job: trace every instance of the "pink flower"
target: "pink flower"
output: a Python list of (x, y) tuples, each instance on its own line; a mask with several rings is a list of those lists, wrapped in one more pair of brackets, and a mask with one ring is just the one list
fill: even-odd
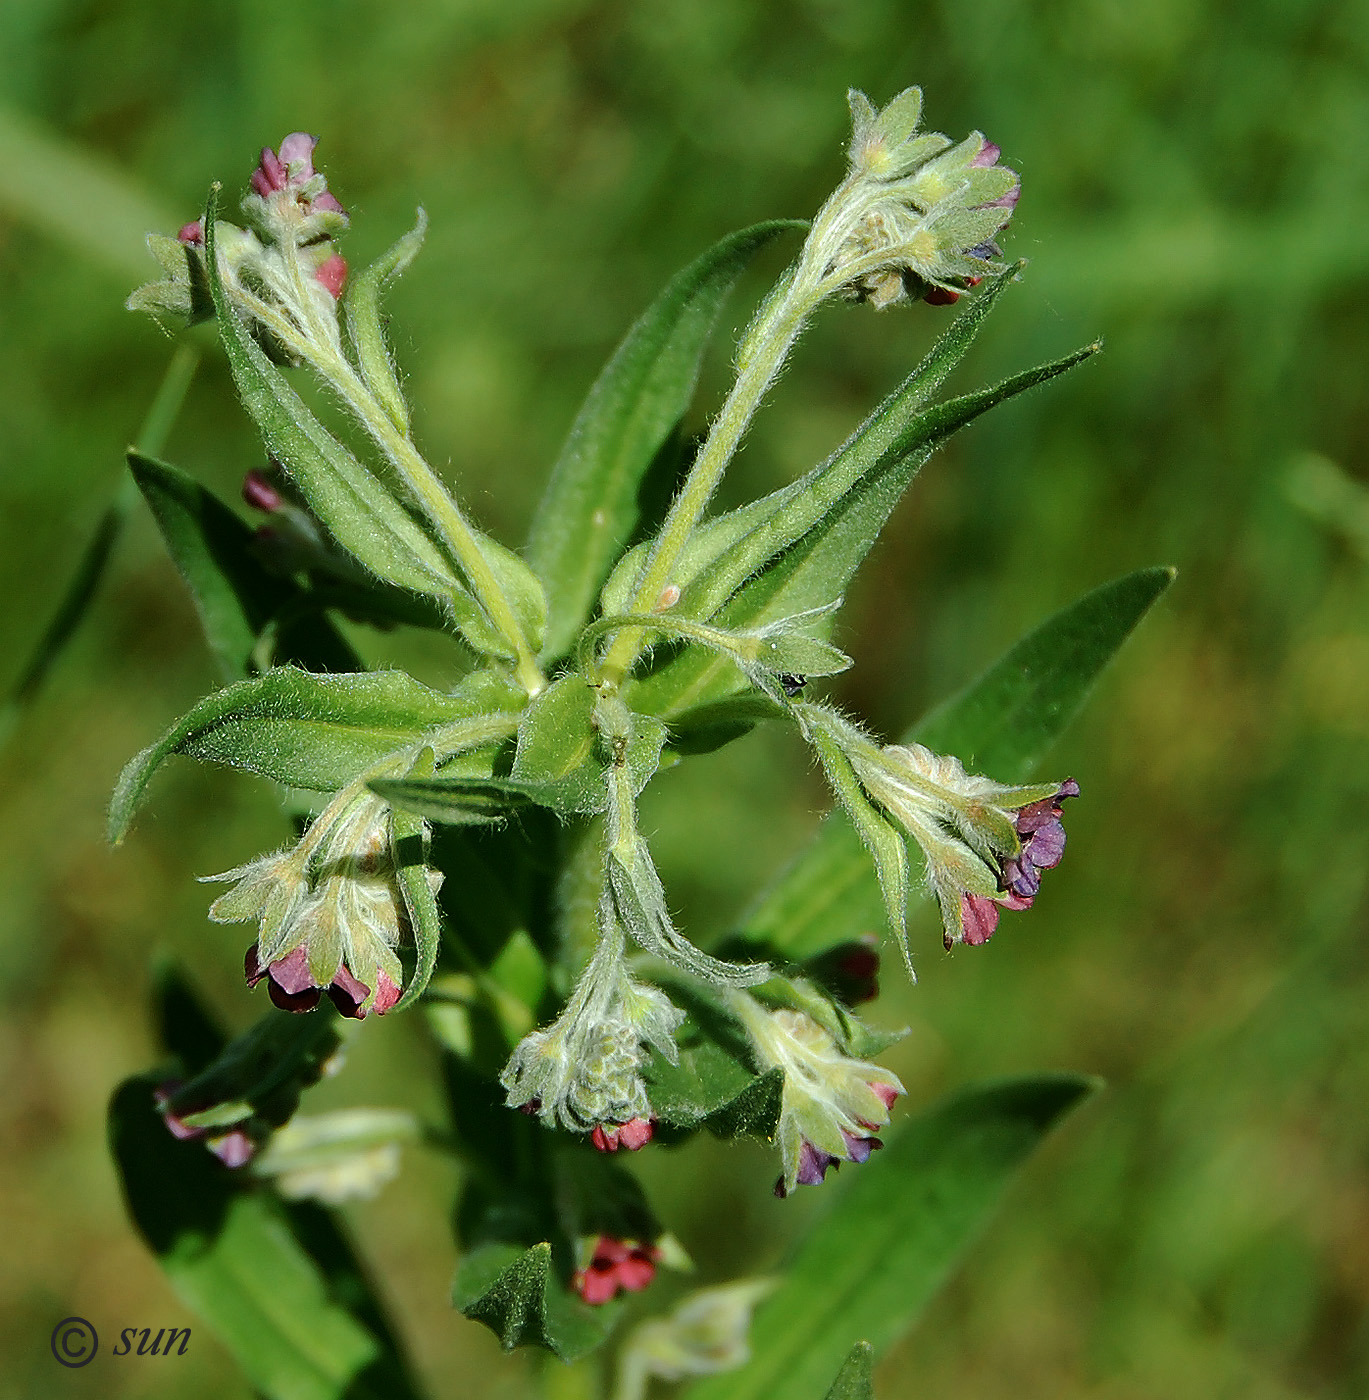
[(348, 266), (345, 259), (341, 254), (333, 253), (322, 261), (315, 269), (314, 274), (316, 279), (335, 300), (340, 299), (348, 274)]
[(592, 1130), (591, 1139), (595, 1148), (601, 1152), (616, 1152), (621, 1147), (629, 1151), (638, 1151), (654, 1137), (654, 1122), (639, 1117), (635, 1117), (620, 1125), (610, 1124), (599, 1124)]
[(258, 1144), (243, 1128), (232, 1128), (228, 1132), (211, 1135), (209, 1128), (192, 1126), (167, 1106), (181, 1085), (181, 1080), (172, 1079), (164, 1082), (154, 1092), (154, 1100), (168, 1129), (175, 1138), (182, 1141), (204, 1139), (206, 1147), (227, 1167), (235, 1169), (245, 1165), (256, 1153)]
[(204, 239), (202, 223), (198, 220), (194, 220), (183, 225), (179, 230), (177, 236), (178, 241), (187, 246), (199, 248), (204, 248)]
[[(318, 139), (306, 133), (298, 132), (289, 135), (282, 142), (278, 154), (268, 147), (262, 149), (259, 163), (250, 178), (251, 188), (263, 201), (285, 193), (304, 205), (307, 212), (328, 211), (340, 214), (344, 212), (340, 203), (326, 188), (321, 175), (313, 168), (312, 155)], [(312, 183), (313, 193), (305, 192)]]
[(382, 970), (379, 974), (376, 995), (368, 1009), (362, 1009), (370, 994), (370, 988), (355, 978), (343, 962), (328, 987), (320, 987), (309, 970), (307, 948), (302, 945), (263, 968), (257, 956), (256, 944), (249, 948), (245, 958), (245, 971), (248, 987), (255, 987), (263, 978), (267, 978), (270, 1000), (280, 1009), (296, 1012), (306, 1012), (315, 1009), (325, 991), (340, 1014), (357, 1020), (370, 1013), (383, 1014), (394, 1006), (400, 998), (400, 990)]
[(586, 1303), (597, 1306), (612, 1300), (620, 1292), (641, 1292), (652, 1282), (661, 1252), (654, 1247), (634, 1241), (624, 1241), (601, 1235), (597, 1240), (590, 1263), (572, 1276), (572, 1287)]
[(246, 504), (259, 511), (270, 514), (281, 510), (285, 503), (284, 498), (263, 473), (254, 469), (247, 472), (242, 483), (242, 497)]

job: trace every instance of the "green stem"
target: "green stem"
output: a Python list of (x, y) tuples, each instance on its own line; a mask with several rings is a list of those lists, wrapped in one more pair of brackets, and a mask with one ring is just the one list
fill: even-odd
[[(547, 685), (514, 611), (470, 524), (406, 432), (400, 430), (344, 355), (335, 320), (330, 326), (316, 311), (314, 289), (293, 245), (287, 242), (281, 244), (295, 293), (296, 308), (307, 322), (286, 339), (291, 349), (302, 356), (334, 389), (388, 457), (406, 488), (435, 528), (440, 539), (465, 576), (476, 599), (513, 648), (517, 680), (532, 697)], [(273, 331), (280, 331), (275, 318), (271, 318)]]
[[(854, 173), (831, 195), (814, 220), (798, 264), (771, 295), (740, 345), (736, 380), (660, 530), (627, 611), (646, 614), (656, 608), (680, 554), (691, 537), (761, 401), (779, 373), (802, 328), (817, 306), (843, 284), (846, 275), (833, 275), (826, 266), (831, 253), (860, 216), (862, 206), (857, 194), (864, 181)], [(620, 685), (641, 651), (644, 639), (640, 630), (626, 630), (618, 635), (605, 657), (601, 676), (608, 687)]]

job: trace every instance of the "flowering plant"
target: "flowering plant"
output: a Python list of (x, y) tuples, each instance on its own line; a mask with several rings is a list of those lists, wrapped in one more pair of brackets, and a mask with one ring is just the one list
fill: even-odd
[[(875, 1059), (902, 1034), (868, 1026), (852, 1008), (874, 994), (873, 928), (881, 924), (913, 974), (906, 913), (917, 862), (940, 909), (946, 947), (987, 943), (1003, 910), (1027, 910), (1064, 851), (1063, 805), (1078, 783), (1023, 781), (1170, 575), (1155, 568), (1105, 584), (1037, 629), (980, 679), (895, 743), (883, 743), (815, 692), (852, 662), (831, 640), (845, 589), (915, 475), (942, 441), (993, 407), (1089, 358), (1097, 344), (958, 398), (936, 395), (1022, 266), (1003, 263), (997, 241), (1018, 203), (1019, 179), (978, 132), (959, 143), (921, 128), (921, 92), (909, 88), (881, 111), (853, 92), (848, 172), (810, 225), (771, 221), (725, 238), (675, 278), (625, 337), (577, 416), (521, 552), (480, 532), (421, 453), (380, 310), (382, 290), (420, 251), (426, 216), (374, 265), (355, 275), (339, 245), (350, 221), (300, 132), (262, 153), (236, 227), (220, 217), (217, 186), (200, 219), (150, 243), (166, 274), (129, 300), (164, 321), (214, 318), (236, 387), (268, 450), (243, 483), (255, 530), (178, 468), (134, 451), (129, 463), (202, 614), (207, 639), (231, 684), (201, 701), (127, 765), (110, 806), (111, 839), (123, 840), (158, 768), (179, 754), (268, 776), (293, 794), (295, 840), (226, 870), (210, 918), (256, 925), (244, 969), (273, 1005), (231, 1041), (173, 970), (158, 991), (168, 1066), (122, 1085), (112, 1105), (111, 1134), (132, 1216), (172, 1276), (266, 1395), (414, 1394), (396, 1343), (332, 1207), (393, 1177), (407, 1141), (452, 1153), (461, 1166), (456, 1306), (511, 1346), (538, 1345), (571, 1362), (606, 1342), (627, 1296), (689, 1262), (623, 1162), (703, 1133), (773, 1142), (781, 1197), (892, 1145), (808, 1235), (782, 1280), (709, 1289), (632, 1331), (619, 1350), (620, 1391), (713, 1373), (702, 1392), (821, 1394), (845, 1357), (836, 1393), (868, 1390), (869, 1357), (899, 1333), (1030, 1146), (1088, 1087), (1066, 1075), (976, 1087), (897, 1129), (903, 1082)], [(822, 765), (839, 809), (724, 943), (706, 947), (677, 927), (637, 807), (654, 776), (770, 722), (794, 726)], [(827, 301), (948, 305), (979, 288), (914, 371), (824, 463), (768, 496), (710, 515), (713, 493), (805, 325)], [(451, 1121), (426, 1127), (392, 1108), (298, 1115), (301, 1097), (374, 1017), (418, 1016), (440, 1054)], [(734, 382), (692, 459), (680, 453), (678, 432), (719, 307), (760, 248), (802, 235), (801, 246), (737, 345)], [(426, 628), (448, 639), (462, 678), (441, 692), (398, 670), (365, 670), (340, 619), (354, 626)], [(890, 1239), (879, 1278), (844, 1277), (848, 1247), (875, 1225)], [(674, 451), (681, 481), (664, 514), (643, 513), (643, 479)], [(347, 428), (325, 425), (291, 379), (311, 378), (343, 412)]]

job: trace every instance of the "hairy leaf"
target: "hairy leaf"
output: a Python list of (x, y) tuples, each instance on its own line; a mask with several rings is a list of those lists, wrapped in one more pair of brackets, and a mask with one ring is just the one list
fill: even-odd
[(700, 363), (723, 301), (754, 254), (780, 232), (804, 225), (775, 220), (729, 235), (677, 275), (629, 331), (591, 389), (559, 457), (533, 523), (528, 552), (530, 562), (547, 587), (551, 610), (543, 651), (551, 658), (567, 651), (589, 615), (605, 574), (632, 534), (638, 515), (638, 494), (646, 472), (675, 429), (692, 399)]
[(867, 1341), (859, 1341), (852, 1347), (827, 1393), (826, 1400), (874, 1400), (873, 1383), (873, 1349)]
[[(967, 688), (915, 726), (903, 737), (961, 757), (969, 769), (1005, 782), (1023, 781), (1078, 711), (1102, 670), (1173, 578), (1174, 570), (1161, 567), (1140, 570), (1099, 587), (1037, 627)], [(792, 956), (806, 956), (857, 936), (880, 923), (882, 909), (867, 855), (844, 816), (834, 816), (825, 822), (815, 839), (743, 922), (747, 936), (781, 947)]]
[(218, 269), (215, 228), (217, 194), (211, 193), (204, 216), (206, 260), (219, 330), (238, 391), (272, 453), (290, 475), (319, 520), (338, 543), (378, 577), (457, 606), (464, 597), (467, 606), (459, 620), (466, 629), (476, 606), (437, 546), (388, 491), (320, 423), (254, 341), (230, 303)]
[(812, 1400), (847, 1355), (852, 1335), (866, 1337), (876, 1358), (908, 1329), (986, 1222), (1017, 1169), (1059, 1120), (1096, 1087), (1096, 1082), (1070, 1075), (1044, 1075), (975, 1086), (942, 1103), (892, 1136), (885, 1151), (838, 1184), (822, 1188), (840, 1192), (832, 1208), (803, 1239), (780, 1285), (759, 1308), (751, 1329), (751, 1361), (737, 1371), (704, 1379), (689, 1388), (688, 1400)]
[(252, 655), (265, 628), (274, 621), (281, 628), (273, 652), (279, 660), (293, 662), (310, 670), (355, 671), (362, 667), (352, 648), (292, 580), (270, 573), (254, 555), (252, 531), (230, 510), (185, 472), (130, 450), (128, 465), (154, 516), (172, 558), (191, 592), (207, 641), (227, 680), (237, 680), (250, 672)]
[[(595, 692), (577, 672), (559, 678), (530, 704), (520, 725), (512, 776), (539, 794), (536, 800), (565, 816), (602, 811), (607, 802), (607, 776), (612, 759), (594, 722)], [(665, 738), (665, 726), (653, 718), (634, 715), (626, 758), (634, 792), (639, 792), (657, 768)]]
[(654, 1114), (663, 1128), (662, 1136), (666, 1141), (704, 1127), (718, 1137), (750, 1136), (770, 1140), (778, 1125), (783, 1084), (783, 1071), (774, 1070), (758, 1075), (753, 1067), (750, 1048), (743, 1031), (726, 1011), (723, 1003), (702, 985), (668, 977), (662, 980), (673, 1000), (686, 1011), (686, 1018), (675, 1035), (680, 1057), (674, 1065), (654, 1051), (643, 1073)]
[[(397, 808), (390, 815), (390, 840), (397, 876), (417, 951), (416, 965), (396, 1009), (409, 1005), (421, 995), (430, 980), (440, 952), (442, 935), (441, 922), (435, 891), (429, 877), (430, 852), (426, 826), (421, 816)], [(433, 752), (425, 748), (410, 770), (409, 776), (421, 778), (432, 773)]]
[(111, 804), (108, 829), (111, 841), (121, 841), (156, 769), (173, 753), (246, 769), (295, 787), (319, 791), (338, 790), (367, 768), (432, 734), (463, 722), (491, 728), (491, 739), (499, 737), (496, 704), (510, 699), (490, 672), (475, 673), (451, 695), (441, 695), (400, 672), (317, 675), (284, 666), (206, 697), (152, 745), (132, 759), (121, 775)]
[(345, 306), (348, 328), (362, 374), (369, 388), (400, 431), (408, 431), (408, 411), (385, 337), (379, 310), (379, 298), (382, 287), (405, 270), (421, 248), (427, 230), (427, 216), (420, 208), (414, 228), (397, 241), (386, 253), (353, 279), (347, 289)]
[(553, 1273), (551, 1244), (543, 1242), (521, 1251), (516, 1245), (490, 1244), (473, 1251), (462, 1259), (453, 1289), (453, 1302), (466, 1317), (482, 1322), (497, 1334), (505, 1351), (524, 1345), (545, 1346), (566, 1362), (574, 1361), (603, 1344), (616, 1321), (620, 1307), (613, 1303), (590, 1307), (570, 1291)]

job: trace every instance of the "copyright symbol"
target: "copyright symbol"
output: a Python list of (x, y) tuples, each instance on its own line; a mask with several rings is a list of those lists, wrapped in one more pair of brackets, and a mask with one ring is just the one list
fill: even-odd
[(85, 1366), (92, 1360), (98, 1349), (98, 1334), (91, 1323), (77, 1316), (71, 1316), (59, 1322), (52, 1332), (51, 1349), (55, 1359), (66, 1368), (79, 1368)]

